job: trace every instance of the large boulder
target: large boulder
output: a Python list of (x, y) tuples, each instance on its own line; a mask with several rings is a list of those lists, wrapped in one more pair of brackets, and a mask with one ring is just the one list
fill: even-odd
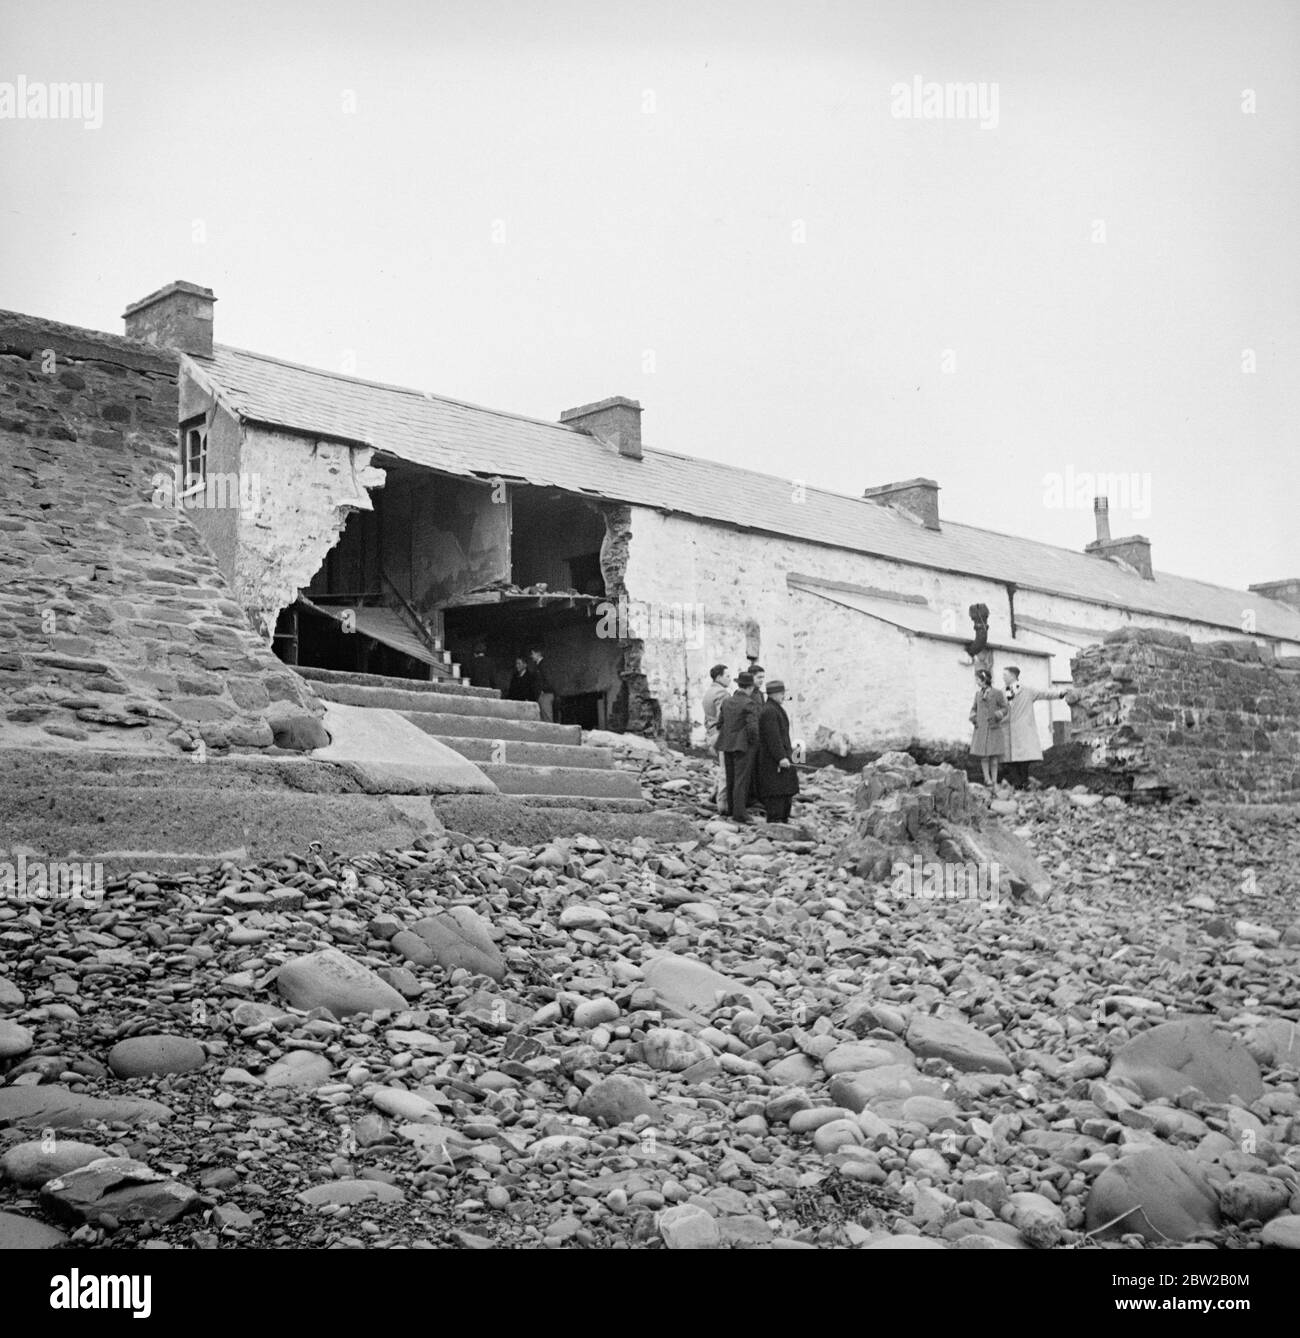
[(705, 1042), (683, 1031), (670, 1028), (656, 1028), (649, 1031), (641, 1043), (642, 1057), (649, 1066), (659, 1071), (682, 1072), (696, 1064), (713, 1058), (713, 1051)]
[(33, 1034), (26, 1028), (5, 1019), (0, 1019), (0, 1060), (15, 1058), (27, 1053), (32, 1049), (34, 1042)]
[(1292, 1184), (1279, 1177), (1252, 1172), (1244, 1172), (1218, 1188), (1220, 1212), (1231, 1222), (1257, 1221), (1263, 1223), (1283, 1213), (1289, 1205), (1292, 1194)]
[(904, 1046), (896, 1042), (871, 1040), (843, 1042), (829, 1052), (822, 1061), (822, 1066), (828, 1077), (840, 1073), (852, 1073), (899, 1063), (911, 1064), (911, 1056)]
[(1201, 1162), (1179, 1150), (1155, 1146), (1124, 1156), (1103, 1171), (1094, 1183), (1087, 1202), (1086, 1227), (1089, 1232), (1102, 1228), (1101, 1238), (1138, 1234), (1150, 1242), (1185, 1241), (1197, 1234), (1217, 1230), (1219, 1223), (1218, 1198)]
[(1245, 1045), (1257, 1062), (1265, 1068), (1286, 1068), (1300, 1071), (1300, 1025), (1290, 1020), (1279, 1018), (1270, 1018), (1258, 1024), (1246, 1039)]
[(1288, 1214), (1273, 1219), (1265, 1225), (1260, 1234), (1261, 1245), (1277, 1248), (1300, 1250), (1300, 1214)]
[(658, 1220), (658, 1228), (667, 1249), (715, 1249), (721, 1245), (721, 1235), (716, 1219), (702, 1207), (693, 1203), (682, 1203), (661, 1211)]
[(271, 1088), (313, 1089), (329, 1082), (333, 1066), (325, 1056), (309, 1050), (291, 1050), (268, 1068), (263, 1077), (264, 1085)]
[(50, 1180), (107, 1156), (103, 1150), (92, 1145), (71, 1140), (50, 1138), (23, 1142), (9, 1148), (0, 1159), (0, 1167), (6, 1179), (22, 1188), (38, 1188)]
[(1173, 1098), (1189, 1087), (1197, 1089), (1208, 1101), (1223, 1104), (1234, 1095), (1250, 1103), (1264, 1093), (1259, 1066), (1243, 1044), (1214, 1030), (1210, 1022), (1197, 1019), (1165, 1022), (1139, 1034), (1115, 1053), (1107, 1076), (1137, 1089), (1146, 1099)]
[(1000, 1210), (1000, 1216), (1017, 1230), (1027, 1243), (1036, 1248), (1052, 1248), (1059, 1243), (1066, 1223), (1065, 1214), (1059, 1206), (1038, 1192), (1025, 1191), (1010, 1194)]
[(944, 1060), (960, 1071), (1010, 1074), (1014, 1071), (1011, 1062), (991, 1037), (968, 1024), (926, 1015), (912, 1017), (905, 1036), (907, 1045), (917, 1057), (934, 1057)]
[(107, 1215), (121, 1222), (140, 1222), (169, 1223), (201, 1206), (202, 1200), (194, 1190), (134, 1159), (123, 1157), (105, 1157), (47, 1182), (40, 1192), (41, 1203), (51, 1215), (65, 1221), (98, 1223)]
[(485, 975), (498, 983), (505, 981), (506, 963), (494, 941), (490, 923), (467, 906), (456, 906), (418, 922), (413, 928), (413, 933), (426, 944), (436, 962), (449, 972), (461, 967), (475, 974)]
[(944, 1097), (947, 1093), (944, 1085), (937, 1080), (920, 1075), (911, 1065), (892, 1064), (858, 1072), (837, 1074), (830, 1080), (828, 1091), (832, 1103), (857, 1113), (870, 1106), (874, 1112), (888, 1118), (901, 1118), (902, 1107), (911, 1098), (917, 1096)]
[(28, 1127), (63, 1129), (79, 1127), (98, 1122), (110, 1123), (125, 1122), (130, 1124), (169, 1121), (174, 1113), (169, 1107), (156, 1101), (124, 1096), (103, 1099), (71, 1090), (59, 1084), (42, 1084), (38, 1086), (11, 1086), (0, 1089), (0, 1125), (12, 1123)]
[(346, 1205), (370, 1202), (391, 1203), (403, 1201), (404, 1194), (400, 1187), (382, 1181), (353, 1179), (328, 1182), (302, 1191), (295, 1196), (299, 1202), (309, 1206), (336, 1205)]
[(765, 1018), (773, 1013), (773, 1007), (762, 994), (698, 961), (675, 954), (661, 953), (652, 958), (644, 969), (644, 985), (656, 993), (662, 1006), (679, 1013), (711, 1015), (718, 1007), (720, 996), (736, 995), (744, 998), (749, 1007)]
[(608, 1125), (630, 1124), (643, 1115), (657, 1121), (662, 1118), (662, 1113), (657, 1105), (649, 1098), (641, 1084), (631, 1077), (616, 1074), (598, 1081), (584, 1092), (576, 1108), (577, 1114)]
[(270, 721), (275, 747), (292, 751), (305, 752), (329, 746), (332, 738), (319, 719), (306, 714), (293, 714), (279, 717)]
[(327, 1009), (338, 1018), (360, 1013), (371, 1013), (382, 1010), (401, 1010), (406, 1006), (402, 995), (383, 981), (373, 972), (338, 949), (330, 948), (292, 960), (281, 967), (277, 975), (277, 986), (281, 994), (292, 1006), (309, 1011), (318, 1007)]
[(0, 1251), (15, 1250), (53, 1249), (62, 1246), (67, 1240), (65, 1233), (38, 1220), (15, 1213), (0, 1212)]
[(185, 1073), (202, 1067), (207, 1057), (202, 1045), (191, 1038), (172, 1035), (143, 1035), (129, 1038), (119, 1042), (113, 1047), (108, 1056), (108, 1066), (116, 1076), (126, 1078)]

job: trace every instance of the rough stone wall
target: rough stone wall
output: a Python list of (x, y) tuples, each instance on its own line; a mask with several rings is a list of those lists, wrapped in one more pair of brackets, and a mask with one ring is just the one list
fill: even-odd
[(1157, 629), (1124, 629), (1108, 635), (1103, 643), (1085, 648), (1073, 660), (1074, 681), (1081, 698), (1073, 710), (1072, 740), (1088, 747), (1091, 766), (1108, 779), (1129, 779), (1134, 789), (1169, 786), (1174, 792), (1242, 802), (1300, 802), (1300, 659), (1273, 659), (1251, 641), (1194, 642), (1186, 636)]
[(185, 512), (157, 503), (156, 476), (170, 473), (177, 462), (177, 365), (176, 356), (133, 341), (0, 311), (0, 741), (9, 746), (169, 750), (174, 747), (269, 746), (273, 720), (322, 710), (302, 681), (279, 662), (254, 632)]

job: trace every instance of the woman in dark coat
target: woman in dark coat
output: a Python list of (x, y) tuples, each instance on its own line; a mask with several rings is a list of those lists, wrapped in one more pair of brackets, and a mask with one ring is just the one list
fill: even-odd
[(970, 750), (971, 755), (978, 758), (981, 764), (984, 782), (994, 788), (998, 785), (998, 767), (1006, 753), (1007, 741), (1004, 727), (1008, 712), (1004, 694), (992, 686), (992, 676), (989, 670), (981, 668), (976, 671), (977, 689), (969, 718), (974, 729)]
[(759, 742), (757, 764), (757, 791), (765, 809), (768, 822), (787, 822), (790, 816), (793, 796), (799, 792), (799, 780), (794, 765), (788, 717), (783, 707), (784, 683), (774, 680), (766, 684), (766, 702), (759, 717)]

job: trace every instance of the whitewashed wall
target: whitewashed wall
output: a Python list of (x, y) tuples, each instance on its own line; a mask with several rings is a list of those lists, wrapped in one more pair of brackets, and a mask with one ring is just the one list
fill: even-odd
[[(632, 535), (625, 579), (629, 597), (650, 607), (694, 605), (691, 638), (646, 637), (643, 667), (666, 722), (688, 720), (701, 737), (702, 697), (711, 664), (744, 665), (746, 621), (756, 620), (761, 634), (760, 658), (769, 675), (789, 682), (792, 729), (813, 747), (836, 731), (847, 735), (854, 750), (874, 750), (914, 739), (939, 746), (966, 743), (973, 678), (959, 645), (907, 633), (808, 593), (789, 590), (785, 577), (794, 573), (924, 597), (932, 610), (951, 611), (958, 635), (969, 632), (968, 606), (980, 602), (990, 607), (990, 640), (1011, 642), (1011, 608), (1006, 585), (976, 576), (943, 572), (796, 540), (735, 530), (685, 517), (632, 507)], [(1151, 617), (1018, 588), (1015, 597), (1015, 614), (1086, 629), (1098, 635), (1124, 625), (1157, 626), (1210, 641), (1234, 635), (1225, 629), (1172, 619)], [(997, 652), (995, 667), (1018, 661), (1026, 684), (1047, 689), (1052, 684), (1048, 659), (1032, 653), (1053, 648), (1037, 636), (1018, 639), (1024, 653)], [(1067, 706), (1037, 707), (1040, 735), (1045, 746), (1051, 742), (1050, 720), (1070, 718)]]
[(278, 611), (294, 601), (300, 588), (306, 586), (337, 541), (351, 511), (373, 509), (367, 490), (384, 485), (384, 472), (369, 465), (374, 451), (267, 429), (245, 428), (240, 457), (240, 470), (259, 479), (257, 513), (240, 517), (239, 542), (233, 582), (240, 604), (257, 618), (264, 634), (270, 638)]

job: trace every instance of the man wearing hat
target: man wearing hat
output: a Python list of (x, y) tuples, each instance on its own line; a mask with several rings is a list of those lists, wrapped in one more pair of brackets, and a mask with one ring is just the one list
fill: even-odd
[(747, 809), (752, 776), (759, 738), (758, 704), (754, 697), (754, 681), (751, 673), (743, 672), (737, 676), (737, 691), (722, 701), (719, 713), (718, 749), (723, 753), (726, 784), (724, 815), (743, 825), (749, 821)]
[(798, 776), (793, 763), (793, 754), (788, 717), (783, 706), (785, 686), (780, 680), (770, 680), (766, 685), (766, 703), (762, 709), (759, 722), (759, 743), (757, 761), (757, 790), (765, 808), (768, 823), (789, 821), (793, 796), (799, 792)]

